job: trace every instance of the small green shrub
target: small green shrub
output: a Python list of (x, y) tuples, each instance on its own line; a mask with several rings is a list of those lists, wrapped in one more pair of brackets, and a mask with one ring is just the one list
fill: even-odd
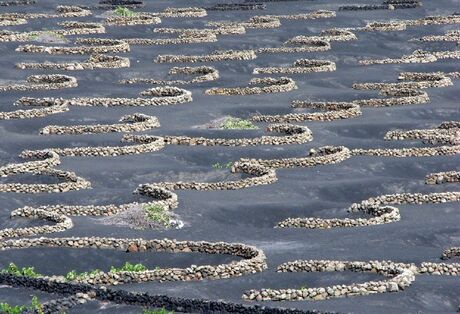
[(118, 6), (113, 12), (115, 15), (125, 17), (132, 17), (137, 15), (137, 13), (127, 8), (120, 6)]
[(217, 169), (231, 169), (233, 164), (233, 162), (231, 161), (229, 162), (228, 162), (224, 164), (222, 164), (218, 162), (212, 165), (212, 168)]
[(0, 303), (0, 311), (1, 313), (12, 314), (20, 314), (26, 311), (27, 309), (27, 307), (23, 305), (19, 306), (20, 305), (12, 306), (7, 303)]
[(160, 308), (162, 309), (144, 309), (143, 314), (174, 314), (174, 312), (173, 311), (169, 311), (164, 308)]
[(43, 305), (41, 304), (36, 296), (33, 296), (32, 299), (30, 309), (35, 311), (35, 313), (39, 314), (43, 314)]
[(24, 276), (34, 278), (42, 276), (42, 275), (36, 272), (34, 268), (35, 267), (25, 267), (19, 268), (16, 264), (12, 263), (10, 263), (7, 268), (2, 269), (0, 272), (2, 273), (6, 273), (11, 274), (17, 276)]
[(159, 205), (155, 204), (151, 204), (144, 207), (145, 211), (147, 212), (147, 216), (149, 220), (159, 223), (164, 226), (167, 227), (171, 226), (170, 216), (168, 212), (164, 206)]
[(229, 118), (220, 126), (224, 129), (257, 129), (258, 127), (248, 120), (237, 118)]
[(0, 311), (1, 313), (10, 314), (21, 314), (25, 312), (32, 312), (39, 314), (43, 314), (43, 305), (41, 304), (36, 296), (32, 296), (31, 306), (22, 305), (18, 305), (14, 306), (10, 305), (9, 304), (4, 302), (0, 304)]
[(140, 263), (136, 264), (132, 264), (128, 262), (126, 262), (122, 267), (118, 268), (117, 268), (113, 266), (111, 267), (110, 272), (114, 273), (126, 271), (133, 272), (141, 272), (147, 270), (147, 267)]
[(74, 270), (73, 270), (69, 272), (65, 275), (65, 279), (68, 281), (72, 281), (74, 280), (87, 278), (93, 275), (96, 275), (102, 272), (101, 270), (97, 269), (87, 272), (84, 272), (78, 273)]

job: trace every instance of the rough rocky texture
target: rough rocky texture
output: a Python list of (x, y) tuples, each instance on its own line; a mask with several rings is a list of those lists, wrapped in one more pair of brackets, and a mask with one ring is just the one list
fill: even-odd
[(191, 75), (198, 75), (188, 80), (165, 80), (145, 78), (132, 78), (119, 81), (122, 84), (134, 84), (138, 83), (175, 85), (183, 85), (187, 84), (200, 83), (204, 82), (217, 80), (219, 77), (219, 72), (216, 68), (209, 66), (200, 66), (196, 67), (174, 67), (169, 70), (168, 75), (178, 75), (182, 74)]
[(70, 216), (112, 216), (128, 210), (134, 206), (139, 206), (144, 208), (147, 206), (160, 206), (168, 210), (172, 210), (178, 206), (177, 194), (158, 186), (150, 185), (149, 186), (139, 187), (135, 192), (141, 195), (146, 196), (156, 199), (153, 201), (141, 203), (135, 202), (119, 205), (111, 204), (95, 206), (95, 205), (78, 206), (66, 205), (49, 205), (37, 207), (30, 207), (28, 206), (15, 209), (11, 213), (11, 218), (15, 218), (19, 217), (42, 220), (52, 222), (52, 225), (45, 225), (33, 227), (15, 228), (9, 228), (0, 230), (0, 238), (5, 238), (29, 236), (50, 233), (62, 232), (73, 227), (73, 223)]
[(77, 46), (73, 47), (61, 46), (53, 46), (31, 45), (32, 44), (25, 45), (21, 45), (15, 50), (19, 52), (36, 53), (45, 53), (54, 55), (67, 54), (93, 54), (115, 52), (129, 52), (130, 50), (129, 44), (121, 40), (112, 39), (92, 38), (77, 38), (74, 44), (88, 44), (85, 46)]
[(290, 300), (323, 300), (332, 298), (373, 294), (377, 293), (396, 292), (403, 290), (411, 284), (415, 279), (416, 266), (412, 264), (396, 263), (389, 261), (371, 261), (367, 262), (322, 260), (296, 260), (298, 261), (289, 262), (282, 264), (277, 268), (277, 272), (331, 272), (338, 271), (369, 272), (374, 272), (391, 278), (384, 281), (370, 281), (363, 283), (357, 283), (349, 285), (338, 285), (325, 287), (321, 287), (298, 289), (270, 289), (252, 290), (246, 291), (243, 295), (243, 299), (249, 300), (266, 301), (271, 300), (275, 301)]
[(37, 157), (41, 160), (15, 164), (10, 164), (0, 167), (0, 175), (3, 177), (20, 174), (24, 174), (28, 173), (33, 175), (42, 176), (52, 176), (64, 181), (64, 182), (52, 184), (33, 184), (11, 183), (4, 183), (0, 184), (0, 192), (29, 193), (47, 193), (66, 192), (75, 190), (91, 188), (91, 183), (83, 178), (79, 177), (73, 172), (59, 170), (52, 167), (60, 164), (59, 156), (55, 152), (45, 151), (42, 155)]
[(151, 88), (141, 92), (140, 95), (145, 97), (131, 98), (104, 98), (106, 97), (97, 98), (81, 97), (68, 99), (60, 98), (40, 98), (22, 97), (16, 103), (29, 106), (58, 106), (62, 105), (75, 106), (101, 106), (105, 107), (128, 106), (160, 106), (180, 104), (190, 102), (193, 100), (190, 91), (176, 87), (164, 86), (160, 87)]
[(357, 38), (351, 31), (342, 29), (328, 29), (321, 31), (321, 36), (307, 36), (299, 35), (292, 38), (287, 41), (280, 47), (273, 47), (261, 48), (257, 49), (256, 53), (292, 53), (305, 52), (326, 51), (331, 49), (331, 41), (346, 41), (357, 40)]
[(48, 135), (79, 134), (93, 134), (97, 133), (120, 132), (135, 132), (144, 131), (161, 126), (158, 120), (155, 116), (150, 116), (138, 113), (134, 113), (136, 114), (123, 116), (119, 121), (124, 123), (116, 124), (108, 124), (84, 125), (68, 126), (48, 125), (40, 130), (40, 134)]
[(179, 44), (200, 43), (217, 42), (217, 38), (215, 34), (208, 32), (189, 32), (185, 31), (180, 33), (177, 38), (159, 38), (155, 39), (141, 38), (132, 38), (124, 39), (128, 44), (133, 45), (162, 45)]
[[(277, 227), (284, 228), (295, 228), (326, 229), (338, 227), (352, 227), (376, 225), (399, 221), (401, 218), (399, 208), (386, 205), (411, 204), (439, 204), (449, 202), (460, 202), (460, 192), (437, 192), (425, 194), (421, 193), (403, 193), (383, 195), (370, 198), (359, 203), (352, 204), (348, 209), (349, 212), (362, 212), (372, 217), (370, 218), (346, 218), (342, 219), (338, 218), (327, 219), (317, 218), (288, 218), (278, 223)], [(454, 176), (449, 176), (450, 180), (444, 182), (458, 182), (458, 173)], [(432, 174), (429, 176), (442, 176), (446, 173), (440, 173), (438, 174)], [(438, 182), (443, 184), (443, 181)]]
[(102, 24), (98, 23), (91, 23), (72, 21), (66, 21), (64, 22), (59, 22), (58, 25), (63, 27), (63, 29), (57, 29), (42, 31), (36, 31), (20, 32), (4, 30), (0, 31), (0, 42), (23, 41), (30, 41), (37, 37), (48, 34), (66, 36), (71, 35), (96, 34), (105, 33), (105, 28)]
[(292, 66), (288, 67), (272, 67), (258, 68), (254, 68), (253, 74), (297, 74), (301, 73), (322, 72), (331, 72), (336, 70), (336, 66), (334, 62), (326, 60), (317, 60), (303, 59), (299, 59), (294, 62)]
[[(288, 134), (285, 136), (263, 136), (255, 138), (238, 138), (234, 139), (220, 138), (213, 138), (178, 136), (164, 136), (163, 139), (166, 145), (181, 145), (194, 146), (198, 145), (209, 146), (245, 146), (268, 145), (280, 145), (299, 144), (308, 142), (313, 139), (312, 134), (308, 127), (289, 124), (272, 124), (267, 126), (267, 132), (275, 132)], [(125, 142), (146, 143), (154, 142), (158, 140), (158, 136), (142, 135), (138, 135), (126, 134), (123, 139)]]
[(154, 62), (161, 63), (191, 62), (193, 63), (198, 62), (226, 61), (227, 60), (251, 60), (257, 57), (253, 50), (243, 50), (239, 51), (235, 50), (229, 50), (227, 51), (215, 51), (207, 55), (158, 55)]
[[(210, 95), (221, 95), (225, 96), (234, 95), (253, 95), (267, 93), (271, 93), (288, 92), (294, 89), (297, 89), (297, 85), (293, 79), (286, 77), (275, 78), (271, 77), (266, 77), (262, 78), (254, 78), (250, 80), (249, 84), (251, 87), (240, 87), (226, 88), (216, 87), (209, 89), (205, 90), (205, 94)], [(251, 85), (261, 85), (261, 87), (257, 86), (253, 87)]]
[[(228, 254), (244, 258), (232, 263), (216, 265), (204, 265), (200, 266), (192, 265), (186, 268), (159, 268), (136, 272), (125, 271), (117, 272), (102, 272), (82, 278), (75, 279), (74, 281), (80, 283), (116, 285), (134, 282), (161, 281), (181, 281), (210, 280), (235, 277), (260, 272), (267, 268), (265, 255), (261, 250), (251, 246), (235, 243), (195, 241), (180, 241), (165, 239), (161, 240), (127, 239), (88, 237), (56, 238), (29, 238), (5, 240), (0, 243), (0, 250), (15, 249), (23, 249), (35, 247), (62, 247), (75, 248), (112, 249), (130, 252), (147, 251), (180, 253), (178, 252), (197, 252), (209, 254)], [(51, 281), (62, 282), (67, 280), (62, 276), (46, 276), (42, 279)]]
[(80, 62), (79, 61), (58, 63), (48, 62), (39, 63), (33, 62), (25, 62), (17, 63), (16, 66), (21, 69), (55, 69), (72, 71), (75, 70), (91, 70), (103, 68), (126, 68), (130, 67), (130, 63), (129, 59), (125, 57), (94, 54), (89, 57), (86, 61)]
[(370, 60), (360, 60), (359, 63), (363, 65), (385, 64), (389, 64), (420, 63), (426, 63), (435, 62), (439, 60), (446, 59), (460, 59), (460, 51), (457, 50), (453, 51), (429, 51), (417, 50), (409, 55), (405, 55), (400, 58), (395, 59), (391, 58), (380, 59)]
[(56, 74), (51, 75), (32, 75), (26, 78), (26, 84), (10, 84), (0, 85), (0, 92), (11, 91), (16, 91), (39, 90), (48, 90), (70, 88), (74, 88), (78, 86), (77, 80), (75, 77), (71, 76)]
[(309, 108), (322, 110), (326, 112), (302, 113), (296, 113), (281, 115), (265, 115), (257, 114), (252, 116), (250, 120), (260, 122), (260, 121), (269, 122), (290, 122), (313, 121), (331, 121), (339, 119), (346, 119), (360, 116), (362, 113), (359, 105), (345, 102), (312, 102), (295, 100), (291, 104), (291, 108)]

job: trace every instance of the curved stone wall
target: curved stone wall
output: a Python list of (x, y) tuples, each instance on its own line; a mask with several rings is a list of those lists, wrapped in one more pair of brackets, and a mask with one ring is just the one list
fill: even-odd
[[(79, 283), (114, 285), (136, 282), (161, 281), (185, 281), (208, 280), (236, 277), (260, 272), (267, 268), (265, 255), (262, 251), (252, 246), (235, 243), (195, 241), (158, 240), (103, 238), (94, 237), (66, 238), (28, 238), (4, 240), (0, 244), (0, 250), (13, 249), (23, 249), (35, 247), (62, 247), (73, 248), (110, 249), (129, 252), (147, 251), (162, 252), (196, 252), (208, 254), (226, 254), (244, 258), (227, 264), (198, 266), (192, 265), (186, 268), (159, 268), (136, 272), (125, 271), (117, 272), (100, 272), (88, 277), (75, 279), (74, 282)], [(64, 276), (41, 277), (48, 281), (66, 282)]]
[[(313, 139), (312, 134), (308, 127), (289, 124), (272, 124), (267, 126), (266, 132), (272, 132), (285, 133), (287, 136), (264, 136), (253, 138), (210, 138), (198, 137), (176, 136), (163, 136), (164, 143), (170, 145), (181, 145), (194, 146), (198, 145), (209, 146), (245, 146), (268, 145), (280, 145), (299, 144), (308, 142)], [(158, 141), (159, 137), (150, 135), (137, 135), (127, 134), (123, 137), (123, 141), (127, 142), (144, 143), (150, 143), (153, 141)]]
[(93, 134), (98, 133), (121, 132), (136, 132), (143, 131), (158, 127), (160, 126), (159, 120), (156, 117), (138, 113), (134, 113), (136, 114), (122, 116), (119, 121), (124, 123), (116, 124), (108, 124), (84, 125), (68, 126), (48, 125), (40, 130), (40, 134), (49, 135), (80, 134)]
[(40, 117), (44, 117), (49, 115), (56, 114), (68, 111), (69, 109), (67, 105), (58, 105), (54, 106), (50, 106), (42, 108), (25, 110), (20, 109), (18, 110), (7, 112), (0, 112), (0, 120), (23, 119), (35, 118)]
[(333, 164), (341, 162), (349, 158), (350, 154), (348, 149), (344, 147), (337, 147), (325, 146), (313, 151), (308, 157), (296, 158), (272, 159), (268, 160), (260, 159), (241, 159), (234, 163), (231, 170), (234, 173), (239, 172), (248, 174), (255, 177), (247, 178), (234, 181), (224, 181), (208, 183), (196, 182), (164, 182), (140, 185), (139, 189), (143, 190), (149, 188), (161, 187), (170, 190), (184, 189), (193, 190), (234, 190), (246, 188), (259, 185), (264, 185), (273, 183), (277, 181), (276, 169), (284, 168), (303, 167), (311, 167), (321, 165)]
[[(440, 192), (438, 193), (430, 193), (426, 194), (418, 193), (404, 193), (383, 195), (370, 198), (359, 203), (352, 204), (348, 209), (349, 212), (362, 212), (372, 217), (368, 218), (334, 218), (330, 219), (314, 218), (288, 218), (278, 223), (277, 227), (284, 228), (298, 228), (321, 229), (327, 229), (337, 227), (352, 227), (376, 225), (394, 222), (400, 220), (401, 216), (398, 208), (386, 205), (409, 204), (437, 204), (449, 202), (460, 202), (460, 192)], [(449, 180), (445, 182), (458, 182), (458, 171), (453, 175), (449, 174)], [(428, 182), (432, 182), (431, 177), (443, 176), (445, 173), (430, 174), (428, 178)]]
[(256, 53), (294, 53), (305, 52), (326, 51), (331, 49), (331, 41), (346, 41), (357, 40), (357, 38), (351, 31), (342, 29), (328, 29), (322, 31), (320, 36), (308, 36), (298, 35), (287, 41), (280, 47), (273, 47), (261, 48), (257, 49)]
[(55, 166), (60, 164), (59, 156), (55, 153), (50, 151), (44, 151), (42, 155), (36, 157), (41, 160), (15, 164), (10, 164), (0, 167), (0, 175), (3, 177), (20, 174), (30, 174), (40, 176), (52, 176), (64, 181), (65, 182), (50, 184), (33, 184), (11, 183), (0, 183), (0, 192), (29, 193), (45, 193), (66, 192), (74, 190), (85, 189), (91, 188), (91, 183), (83, 178), (79, 177), (73, 172), (59, 170), (52, 168)]
[(394, 64), (417, 63), (426, 63), (435, 62), (439, 60), (446, 59), (460, 59), (460, 51), (455, 50), (453, 51), (429, 51), (417, 50), (409, 55), (405, 55), (400, 58), (393, 59), (393, 58), (378, 59), (372, 60), (360, 60), (359, 64), (365, 65), (386, 64)]
[(253, 95), (258, 94), (271, 93), (288, 92), (292, 90), (297, 89), (297, 85), (293, 79), (286, 77), (275, 78), (269, 77), (262, 78), (254, 78), (250, 80), (249, 85), (260, 85), (262, 86), (246, 87), (240, 87), (226, 88), (216, 87), (209, 89), (205, 90), (205, 94), (210, 95), (220, 95), (224, 96), (237, 95)]
[(241, 51), (233, 50), (228, 50), (226, 51), (215, 51), (207, 55), (158, 55), (154, 62), (161, 63), (192, 62), (190, 63), (201, 62), (225, 61), (234, 60), (251, 60), (257, 57), (253, 50), (239, 50)]
[(126, 155), (138, 154), (157, 151), (164, 147), (164, 138), (158, 138), (156, 139), (144, 144), (139, 144), (119, 146), (98, 146), (82, 147), (60, 148), (49, 148), (42, 150), (25, 150), (19, 155), (23, 158), (34, 158), (39, 157), (51, 150), (60, 156), (76, 156), (99, 157), (105, 156), (106, 157), (112, 157)]
[(113, 52), (129, 52), (130, 50), (129, 44), (121, 40), (112, 39), (92, 38), (77, 38), (74, 44), (88, 44), (84, 46), (76, 46), (72, 47), (64, 46), (54, 46), (32, 45), (31, 44), (25, 45), (21, 45), (15, 50), (19, 52), (36, 53), (45, 53), (54, 55), (69, 54), (95, 54)]
[(105, 28), (102, 24), (98, 23), (81, 22), (71, 21), (57, 23), (64, 28), (62, 29), (57, 29), (42, 31), (14, 32), (16, 31), (0, 30), (0, 42), (25, 41), (30, 41), (39, 36), (44, 35), (50, 34), (55, 35), (60, 35), (65, 36), (70, 35), (97, 34), (105, 33)]
[(362, 115), (362, 113), (359, 105), (345, 102), (312, 102), (295, 100), (291, 104), (291, 108), (309, 108), (322, 110), (326, 112), (302, 113), (296, 113), (281, 115), (268, 115), (256, 114), (251, 117), (251, 121), (262, 122), (290, 122), (313, 121), (331, 121), (341, 119), (346, 119), (356, 117)]
[(301, 73), (322, 72), (331, 72), (336, 70), (335, 62), (324, 60), (299, 59), (294, 62), (292, 66), (288, 67), (272, 67), (258, 68), (254, 68), (253, 74), (297, 74)]
[(26, 218), (44, 220), (54, 224), (33, 227), (15, 228), (9, 228), (0, 230), (0, 238), (7, 238), (29, 236), (50, 233), (62, 232), (73, 227), (73, 223), (70, 216), (93, 216), (97, 217), (104, 216), (111, 216), (128, 210), (137, 206), (145, 208), (147, 206), (160, 206), (166, 210), (172, 210), (178, 206), (178, 199), (176, 194), (170, 191), (155, 185), (151, 185), (136, 189), (136, 193), (141, 195), (150, 197), (156, 200), (142, 203), (135, 202), (118, 205), (114, 204), (100, 205), (48, 205), (37, 207), (31, 207), (27, 206), (13, 210), (11, 213), (11, 218), (21, 217)]
[(190, 102), (193, 100), (190, 91), (176, 87), (164, 86), (162, 87), (154, 87), (141, 92), (140, 95), (145, 97), (131, 98), (110, 98), (102, 97), (98, 98), (82, 97), (66, 99), (62, 98), (40, 98), (22, 97), (16, 103), (29, 106), (58, 106), (62, 105), (75, 106), (101, 106), (106, 107), (129, 106), (159, 106), (180, 104)]
[(41, 63), (31, 62), (25, 62), (17, 63), (15, 67), (22, 69), (53, 69), (73, 71), (74, 70), (91, 70), (105, 68), (126, 68), (130, 67), (130, 63), (129, 58), (125, 57), (93, 54), (87, 60), (80, 62), (81, 61), (67, 62), (58, 63), (46, 62)]
[(70, 88), (74, 88), (78, 86), (77, 80), (75, 77), (71, 76), (56, 74), (50, 75), (32, 75), (26, 78), (26, 84), (12, 84), (0, 85), (0, 92), (9, 91), (17, 91), (40, 90), (48, 90)]
[(409, 286), (415, 279), (416, 266), (412, 264), (397, 263), (389, 261), (371, 261), (367, 262), (349, 261), (319, 260), (299, 260), (282, 264), (277, 268), (277, 272), (319, 272), (342, 271), (365, 272), (373, 272), (391, 278), (383, 281), (370, 281), (363, 283), (356, 283), (349, 285), (337, 285), (324, 287), (297, 289), (270, 289), (252, 290), (246, 291), (243, 295), (243, 299), (247, 300), (268, 301), (321, 300), (342, 297), (364, 295), (389, 292), (399, 292)]
[(122, 26), (143, 25), (151, 25), (160, 24), (162, 20), (158, 17), (151, 15), (139, 13), (135, 14), (137, 15), (131, 16), (108, 16), (106, 19), (106, 24), (112, 26)]
[(164, 80), (145, 78), (132, 78), (119, 81), (122, 84), (134, 84), (138, 83), (157, 84), (178, 85), (182, 85), (212, 81), (219, 79), (219, 72), (216, 68), (209, 66), (199, 66), (197, 67), (174, 67), (169, 70), (168, 75), (198, 75), (188, 80)]
[(198, 34), (205, 33), (209, 33), (217, 35), (229, 35), (246, 34), (246, 29), (241, 26), (239, 27), (228, 27), (206, 28), (154, 28), (153, 31), (155, 33), (173, 33), (171, 34), (178, 33), (193, 33)]

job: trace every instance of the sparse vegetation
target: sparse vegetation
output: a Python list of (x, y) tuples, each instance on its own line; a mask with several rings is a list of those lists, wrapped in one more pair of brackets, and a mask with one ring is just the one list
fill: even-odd
[(168, 212), (164, 206), (159, 205), (155, 204), (151, 204), (144, 207), (145, 211), (147, 212), (147, 216), (149, 220), (156, 222), (166, 227), (170, 227), (171, 225), (171, 218)]
[(213, 168), (217, 170), (218, 169), (231, 169), (233, 164), (233, 162), (231, 161), (226, 163), (222, 164), (224, 163), (220, 163), (218, 162), (213, 164), (212, 167)]
[(258, 127), (251, 122), (251, 121), (239, 118), (229, 118), (222, 123), (221, 127), (224, 129), (257, 129)]
[(43, 305), (41, 304), (36, 296), (33, 296), (31, 301), (31, 305), (27, 306), (25, 305), (18, 305), (14, 306), (10, 305), (9, 304), (4, 302), (0, 303), (0, 311), (1, 313), (10, 314), (20, 314), (26, 312), (33, 312), (39, 314), (43, 314)]
[(121, 267), (117, 268), (113, 266), (111, 267), (110, 272), (114, 273), (126, 271), (133, 272), (139, 272), (147, 270), (147, 267), (140, 263), (136, 264), (132, 264), (128, 262), (127, 262)]
[(164, 308), (160, 308), (162, 309), (144, 309), (143, 314), (174, 314), (174, 312), (173, 311), (169, 311)]
[[(111, 266), (110, 271), (112, 273), (116, 273), (126, 271), (135, 272), (139, 272), (147, 270), (147, 267), (140, 263), (136, 264), (131, 264), (130, 262), (126, 262), (125, 264), (120, 267)], [(102, 270), (96, 269), (91, 271), (86, 272), (78, 273), (74, 270), (73, 270), (69, 272), (64, 276), (67, 281), (71, 281), (79, 279), (84, 279), (98, 274), (102, 272)]]
[(79, 279), (83, 279), (91, 276), (96, 275), (102, 272), (101, 270), (97, 269), (87, 272), (78, 273), (74, 270), (73, 270), (69, 272), (65, 275), (65, 279), (68, 281), (71, 281)]
[(123, 17), (132, 17), (137, 15), (137, 13), (129, 9), (122, 6), (118, 6), (113, 12), (115, 15)]
[(35, 267), (25, 267), (19, 268), (16, 264), (12, 263), (10, 263), (7, 268), (2, 269), (0, 272), (3, 273), (11, 274), (17, 276), (24, 276), (28, 277), (35, 278), (42, 276), (42, 275), (36, 272), (34, 268)]

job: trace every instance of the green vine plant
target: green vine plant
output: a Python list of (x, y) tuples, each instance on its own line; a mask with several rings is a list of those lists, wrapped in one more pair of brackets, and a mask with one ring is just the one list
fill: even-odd
[(165, 227), (171, 227), (171, 216), (167, 209), (163, 206), (155, 204), (149, 204), (151, 205), (146, 205), (144, 208), (147, 214), (147, 218), (152, 221), (160, 224)]
[(230, 162), (224, 163), (220, 163), (218, 162), (213, 164), (212, 167), (212, 168), (217, 170), (222, 169), (231, 169), (233, 164), (233, 163), (231, 160)]
[(0, 269), (0, 273), (6, 274), (10, 274), (16, 276), (24, 276), (32, 278), (36, 278), (42, 276), (42, 275), (36, 272), (34, 268), (35, 267), (23, 267), (21, 268), (17, 266), (17, 265), (13, 263), (9, 263), (8, 267), (1, 270)]
[(78, 273), (74, 270), (73, 270), (69, 272), (65, 275), (65, 279), (68, 281), (74, 281), (74, 280), (87, 278), (98, 274), (102, 272), (101, 270), (97, 269), (87, 272), (84, 272)]
[(233, 129), (258, 129), (258, 127), (251, 122), (251, 121), (239, 118), (233, 118), (231, 117), (227, 119), (221, 124), (221, 128), (226, 130)]
[(24, 313), (31, 312), (38, 314), (42, 314), (44, 313), (43, 309), (43, 305), (40, 302), (36, 296), (33, 296), (30, 305), (17, 305), (13, 306), (5, 302), (0, 303), (0, 311), (1, 313), (10, 314), (20, 314)]
[(129, 9), (122, 6), (118, 6), (117, 8), (113, 10), (113, 13), (118, 16), (125, 17), (132, 17), (137, 15), (137, 13)]
[[(111, 273), (128, 272), (139, 272), (146, 271), (147, 267), (140, 263), (134, 264), (133, 264), (129, 262), (125, 262), (125, 264), (120, 267), (111, 266), (110, 271)], [(68, 281), (74, 281), (74, 280), (87, 278), (98, 274), (102, 272), (102, 270), (97, 269), (87, 272), (78, 273), (74, 270), (73, 270), (69, 272), (65, 275), (65, 279)]]

